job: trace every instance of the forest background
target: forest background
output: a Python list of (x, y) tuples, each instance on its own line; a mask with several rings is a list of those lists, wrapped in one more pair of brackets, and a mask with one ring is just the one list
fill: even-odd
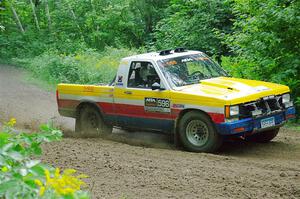
[(211, 56), (218, 62), (234, 77), (264, 80), (288, 85), (291, 89), (293, 98), (299, 113), (300, 107), (300, 0), (294, 0), (153, 0), (0, 0), (0, 62), (25, 68), (35, 76), (53, 85), (60, 82), (71, 83), (107, 83), (113, 78), (121, 58), (125, 56), (164, 49), (172, 49), (179, 47), (202, 51)]

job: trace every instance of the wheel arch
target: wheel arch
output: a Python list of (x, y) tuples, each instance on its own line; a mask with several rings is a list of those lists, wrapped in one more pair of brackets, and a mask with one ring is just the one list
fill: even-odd
[(95, 108), (101, 115), (103, 118), (103, 113), (101, 108), (96, 102), (92, 101), (81, 101), (79, 105), (76, 107), (75, 116), (76, 117), (78, 117), (82, 108), (86, 106), (90, 106)]
[[(209, 113), (206, 112), (200, 109), (192, 108), (188, 109), (185, 109), (180, 112), (176, 120), (175, 124), (176, 126), (174, 132), (175, 132), (174, 136), (174, 140), (177, 146), (183, 146), (189, 150), (189, 151), (204, 152), (213, 152), (217, 150), (219, 148), (223, 141), (223, 137), (219, 134), (217, 130), (216, 125)], [(180, 125), (182, 120), (186, 114), (190, 113), (194, 111), (194, 116), (199, 113), (201, 114), (203, 119), (205, 119), (203, 117), (207, 116), (207, 119), (210, 124), (208, 124), (211, 128), (213, 136), (209, 136), (211, 137), (210, 141), (208, 141), (208, 145), (204, 144), (207, 146), (205, 149), (199, 149), (188, 146), (187, 142), (184, 137), (183, 139), (183, 133), (181, 132), (185, 132), (184, 130), (180, 131), (182, 126)]]
[[(100, 123), (102, 123), (102, 127), (98, 127), (102, 129), (101, 132), (104, 128), (104, 131), (111, 132), (113, 127), (110, 123), (106, 121), (106, 118), (101, 108), (97, 103), (93, 101), (88, 101), (88, 100), (86, 101), (81, 101), (76, 108), (75, 113), (75, 117), (76, 121), (75, 126), (75, 131), (77, 132), (81, 132), (82, 130), (81, 116), (81, 110), (83, 110), (85, 106), (90, 108), (90, 107), (98, 113), (97, 115), (99, 116), (101, 121)], [(94, 136), (93, 134), (92, 136)]]
[(190, 112), (195, 111), (205, 114), (210, 120), (214, 123), (210, 115), (206, 112), (200, 109), (192, 108), (187, 108), (189, 109), (185, 109), (181, 111), (180, 112), (177, 118), (176, 119), (174, 129), (176, 133), (177, 133), (180, 120), (181, 120), (184, 115)]

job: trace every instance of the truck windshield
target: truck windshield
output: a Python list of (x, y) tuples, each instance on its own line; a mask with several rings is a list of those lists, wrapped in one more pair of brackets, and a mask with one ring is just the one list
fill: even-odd
[(178, 57), (167, 59), (162, 60), (158, 61), (158, 64), (164, 74), (171, 85), (177, 87), (194, 84), (198, 84), (202, 80), (211, 78), (216, 77), (225, 76), (229, 76), (218, 64), (211, 60), (208, 56), (203, 53), (198, 53), (200, 54), (195, 54)]

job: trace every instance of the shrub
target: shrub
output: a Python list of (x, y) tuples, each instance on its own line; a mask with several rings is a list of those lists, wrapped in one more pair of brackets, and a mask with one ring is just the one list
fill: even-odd
[(69, 83), (90, 84), (109, 83), (113, 78), (118, 68), (121, 58), (134, 54), (136, 52), (124, 49), (107, 48), (104, 52), (100, 53), (95, 51), (96, 50), (89, 49), (83, 52), (81, 51), (74, 54), (64, 54), (53, 51), (46, 52), (41, 55), (36, 57), (32, 59), (18, 59), (19, 65), (25, 65), (26, 68), (33, 72), (34, 76), (47, 81), (52, 84), (61, 83)]
[(62, 136), (62, 131), (55, 129), (50, 125), (41, 125), (39, 133), (24, 133), (16, 131), (12, 128), (16, 122), (16, 119), (12, 119), (7, 123), (6, 123), (2, 131), (0, 131), (0, 198), (29, 198), (27, 199), (36, 198), (80, 198), (82, 199), (89, 198), (89, 194), (86, 192), (81, 190), (81, 186), (85, 183), (80, 179), (87, 176), (79, 175), (75, 175), (75, 170), (67, 169), (62, 174), (58, 168), (55, 169), (49, 165), (41, 163), (41, 161), (33, 158), (34, 156), (36, 158), (43, 153), (40, 146), (43, 142), (59, 141)]

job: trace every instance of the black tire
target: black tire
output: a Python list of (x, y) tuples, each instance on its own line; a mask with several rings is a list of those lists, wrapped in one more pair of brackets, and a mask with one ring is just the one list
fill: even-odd
[(279, 131), (279, 128), (274, 129), (270, 130), (269, 130), (257, 133), (249, 136), (245, 138), (248, 141), (262, 143), (267, 143), (269, 142), (276, 137)]
[(179, 124), (179, 131), (180, 140), (184, 147), (188, 150), (194, 152), (214, 152), (219, 149), (223, 141), (222, 136), (218, 134), (214, 124), (209, 117), (205, 114), (201, 112), (197, 111), (192, 111), (187, 113), (180, 119)]
[(75, 131), (82, 137), (99, 137), (103, 135), (108, 134), (112, 132), (112, 126), (106, 125), (98, 109), (95, 107), (91, 105), (87, 105), (80, 108), (79, 113), (76, 119)]

